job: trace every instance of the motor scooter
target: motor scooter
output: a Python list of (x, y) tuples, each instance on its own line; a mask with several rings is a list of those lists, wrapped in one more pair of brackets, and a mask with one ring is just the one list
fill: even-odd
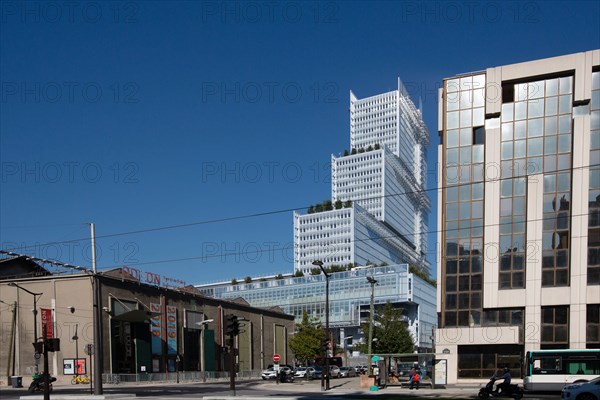
[(501, 379), (497, 377), (495, 372), (490, 379), (486, 386), (481, 388), (477, 396), (481, 399), (487, 399), (490, 397), (495, 398), (504, 397), (513, 398), (516, 400), (520, 400), (523, 396), (523, 389), (517, 384), (510, 384), (508, 389), (502, 389), (498, 392), (494, 390), (494, 385), (495, 381)]
[[(43, 373), (35, 374), (32, 377), (33, 379), (28, 389), (28, 393), (33, 393), (37, 391), (44, 391), (45, 384), (44, 379), (44, 373), (42, 372)], [(50, 376), (49, 379), (49, 391), (50, 393), (53, 389), (52, 382), (55, 382), (57, 379), (54, 377)]]

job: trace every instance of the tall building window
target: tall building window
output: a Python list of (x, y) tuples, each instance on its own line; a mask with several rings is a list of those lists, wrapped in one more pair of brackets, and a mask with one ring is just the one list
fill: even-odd
[(572, 110), (573, 76), (555, 78), (523, 83), (515, 83), (513, 89), (509, 90), (504, 83), (506, 95), (502, 107), (501, 148), (501, 169), (500, 250), (502, 256), (499, 274), (499, 289), (521, 288), (525, 286), (524, 275), (526, 252), (525, 236), (526, 204), (525, 175), (543, 174), (544, 195), (543, 193), (542, 286), (548, 287), (569, 285), (569, 237), (570, 233)]
[(591, 125), (590, 139), (590, 163), (589, 192), (588, 205), (589, 203), (588, 228), (587, 281), (588, 285), (600, 285), (600, 70), (592, 73)]
[(541, 348), (568, 348), (569, 344), (569, 306), (549, 306), (541, 308), (542, 325), (541, 328)]
[(475, 75), (447, 81), (445, 108), (446, 112), (445, 159), (445, 182), (444, 239), (445, 243), (444, 262), (443, 326), (481, 326), (482, 302), (483, 236), (483, 204), (484, 187), (483, 183), (484, 159), (484, 99), (485, 75)]

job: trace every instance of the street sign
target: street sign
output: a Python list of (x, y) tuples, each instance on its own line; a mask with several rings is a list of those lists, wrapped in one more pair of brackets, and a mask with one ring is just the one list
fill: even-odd
[(280, 360), (280, 355), (278, 354), (274, 354), (273, 357), (273, 361), (275, 362), (279, 362)]
[(35, 360), (39, 360), (41, 358), (41, 354), (37, 352), (35, 352), (34, 356)]
[(84, 349), (85, 354), (88, 355), (93, 355), (94, 353), (94, 345), (92, 344), (87, 344)]
[(379, 361), (379, 356), (376, 355), (372, 357), (372, 361), (375, 362)]

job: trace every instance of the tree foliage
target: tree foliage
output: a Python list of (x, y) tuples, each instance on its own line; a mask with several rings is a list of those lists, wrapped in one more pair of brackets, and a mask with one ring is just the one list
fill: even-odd
[(298, 361), (304, 365), (307, 365), (308, 360), (316, 355), (320, 354), (322, 340), (326, 337), (324, 330), (319, 326), (321, 322), (317, 319), (310, 319), (306, 311), (304, 311), (301, 323), (296, 324), (296, 331), (289, 341), (289, 346)]
[(297, 270), (294, 274), (295, 277), (303, 277), (304, 275), (304, 274), (301, 270)]
[(252, 281), (252, 277), (248, 276), (247, 275), (244, 279), (244, 282), (247, 283), (251, 283)]
[(432, 278), (427, 275), (427, 274), (417, 267), (413, 265), (409, 265), (409, 272), (417, 276), (425, 281), (431, 285), (435, 287), (437, 287), (437, 281)]
[[(381, 312), (377, 313), (374, 318), (375, 322), (373, 328), (373, 337), (379, 340), (372, 342), (372, 354), (387, 354), (412, 353), (414, 350), (414, 342), (404, 323), (401, 319), (403, 313), (402, 309), (394, 308), (389, 300)], [(365, 335), (367, 342), (370, 322), (361, 325), (361, 328)], [(360, 346), (360, 351), (364, 353), (368, 353), (368, 343), (365, 343)]]
[(341, 200), (339, 198), (334, 204), (335, 209), (338, 210), (343, 208), (343, 204)]

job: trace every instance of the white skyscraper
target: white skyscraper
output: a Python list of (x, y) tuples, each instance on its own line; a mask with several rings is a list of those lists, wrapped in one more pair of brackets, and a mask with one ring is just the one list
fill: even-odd
[(429, 265), (425, 258), (426, 253), (427, 215), (430, 205), (425, 189), (426, 166), (425, 147), (429, 141), (429, 135), (419, 110), (414, 106), (400, 80), (398, 80), (398, 89), (393, 91), (362, 99), (350, 92), (350, 118), (351, 154), (332, 158), (332, 210), (317, 212), (310, 211), (305, 215), (294, 213), (295, 270), (310, 271), (313, 260), (321, 260), (326, 266), (337, 265), (376, 263), (411, 263), (429, 274)]

